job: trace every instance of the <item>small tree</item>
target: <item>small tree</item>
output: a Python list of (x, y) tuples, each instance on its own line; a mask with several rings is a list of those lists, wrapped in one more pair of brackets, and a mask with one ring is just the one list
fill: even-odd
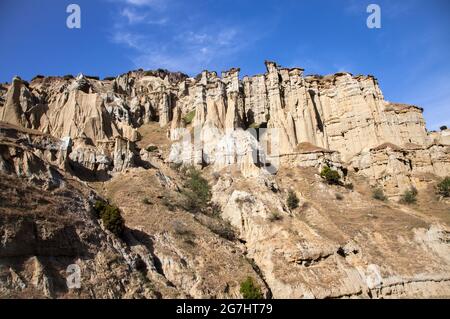
[(117, 207), (113, 206), (101, 201), (97, 201), (94, 206), (94, 210), (95, 210), (97, 214), (97, 218), (103, 219), (102, 220), (104, 227), (110, 231), (117, 236), (122, 235), (125, 225), (124, 219), (122, 217), (120, 211)]
[(417, 202), (417, 198), (418, 192), (416, 188), (412, 186), (409, 190), (407, 190), (403, 193), (401, 197), (400, 202), (406, 204), (413, 204)]
[(387, 197), (386, 197), (382, 188), (377, 188), (373, 190), (372, 195), (373, 198), (382, 201), (387, 201)]
[(292, 210), (298, 208), (299, 202), (299, 200), (295, 192), (291, 190), (290, 190), (288, 194), (287, 202), (288, 208)]
[(193, 111), (192, 111), (187, 114), (186, 115), (183, 119), (186, 125), (191, 124), (194, 118), (196, 113), (194, 109)]
[(445, 179), (440, 182), (437, 186), (438, 192), (438, 194), (444, 197), (450, 197), (450, 177), (446, 177)]
[(441, 131), (449, 129), (448, 128), (448, 127), (444, 125), (445, 126), (441, 126), (440, 129)]
[(340, 176), (338, 172), (339, 171), (334, 170), (327, 166), (324, 166), (320, 174), (320, 176), (326, 180), (328, 184), (333, 185), (339, 185), (340, 183)]
[(256, 285), (252, 277), (247, 277), (247, 279), (241, 283), (240, 288), (240, 292), (242, 295), (244, 299), (263, 299), (263, 295), (259, 286)]
[(211, 194), (210, 187), (207, 180), (201, 176), (200, 172), (194, 168), (189, 168), (186, 174), (188, 178), (185, 184), (186, 189), (183, 193), (186, 199), (185, 206), (186, 209), (192, 212), (202, 210), (206, 207), (211, 198)]

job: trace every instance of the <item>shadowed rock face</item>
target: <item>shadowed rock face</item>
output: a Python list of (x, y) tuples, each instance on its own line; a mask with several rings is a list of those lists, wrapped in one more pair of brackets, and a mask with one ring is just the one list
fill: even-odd
[[(248, 276), (253, 277), (266, 297), (284, 298), (409, 297), (450, 296), (449, 202), (434, 196), (436, 181), (450, 174), (450, 149), (447, 130), (428, 133), (419, 107), (385, 101), (375, 77), (341, 73), (325, 76), (304, 76), (301, 68), (287, 69), (267, 61), (265, 74), (239, 78), (239, 69), (234, 68), (218, 76), (216, 72), (204, 71), (194, 78), (164, 70), (148, 71), (139, 70), (103, 80), (93, 77), (36, 77), (29, 83), (17, 78), (0, 89), (0, 296), (36, 297), (125, 298), (193, 297), (198, 298), (240, 298), (239, 286)], [(212, 201), (202, 209), (189, 206), (186, 190), (187, 175), (178, 166), (193, 164), (201, 169), (211, 188)], [(92, 210), (93, 203), (100, 198), (106, 198), (121, 209), (127, 227), (121, 239), (104, 229)], [(68, 289), (65, 283), (67, 265), (76, 264), (81, 268), (83, 284), (79, 290)], [(417, 205), (407, 206), (396, 203), (399, 196), (412, 185), (419, 190)], [(338, 171), (342, 185), (328, 185), (318, 174), (326, 166)], [(372, 187), (381, 187), (391, 201), (383, 202), (372, 199)], [(300, 207), (293, 208), (286, 205), (289, 189), (297, 195)], [(197, 137), (193, 144), (187, 133)], [(421, 256), (413, 263), (410, 256)]]

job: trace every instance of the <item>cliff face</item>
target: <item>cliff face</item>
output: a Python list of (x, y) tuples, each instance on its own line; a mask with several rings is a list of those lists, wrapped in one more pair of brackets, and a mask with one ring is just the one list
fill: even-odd
[[(266, 61), (267, 73), (239, 79), (239, 69), (234, 68), (218, 76), (215, 72), (204, 71), (194, 78), (164, 70), (150, 71), (139, 70), (103, 80), (89, 76), (37, 77), (28, 83), (16, 77), (11, 84), (0, 85), (0, 167), (2, 195), (0, 206), (0, 262), (8, 267), (0, 268), (0, 295), (64, 297), (240, 297), (239, 284), (248, 276), (254, 277), (266, 297), (287, 298), (438, 296), (450, 296), (450, 268), (448, 201), (434, 195), (437, 181), (450, 174), (450, 131), (427, 132), (420, 107), (385, 101), (375, 77), (342, 73), (326, 76), (304, 76), (302, 68), (286, 69)], [(212, 197), (207, 212), (191, 212), (186, 202), (184, 166), (196, 165), (210, 184)], [(128, 227), (122, 240), (112, 236), (92, 215), (93, 200), (106, 197), (121, 209)], [(86, 285), (74, 294), (63, 286), (65, 267), (73, 262), (81, 266)], [(318, 174), (325, 165), (337, 170), (343, 183), (354, 188), (326, 184)], [(415, 207), (397, 203), (398, 197), (413, 185), (419, 190), (419, 199)], [(373, 187), (382, 188), (391, 201), (382, 203), (372, 198)], [(286, 203), (289, 190), (299, 198), (299, 208), (290, 208)], [(26, 194), (25, 206), (19, 203), (20, 194)], [(109, 281), (99, 284), (110, 273), (114, 273)], [(411, 255), (421, 257), (412, 264)], [(37, 230), (31, 236), (25, 229)]]

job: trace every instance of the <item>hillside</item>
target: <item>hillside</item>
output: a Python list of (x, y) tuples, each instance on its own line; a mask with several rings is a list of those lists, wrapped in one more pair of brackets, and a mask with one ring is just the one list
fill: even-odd
[[(265, 298), (353, 298), (450, 297), (450, 200), (436, 193), (436, 185), (450, 174), (450, 131), (427, 132), (421, 107), (385, 101), (375, 77), (341, 73), (325, 76), (305, 76), (300, 68), (287, 69), (266, 61), (267, 73), (239, 78), (239, 68), (221, 73), (204, 71), (194, 78), (164, 70), (148, 71), (138, 70), (103, 80), (93, 77), (36, 77), (28, 83), (18, 77), (0, 87), (0, 297), (95, 298), (241, 298), (240, 284), (250, 276)], [(121, 234), (112, 233), (93, 206), (103, 201), (120, 210), (126, 226)], [(75, 264), (81, 268), (81, 287), (70, 290), (65, 284), (68, 266)], [(406, 192), (414, 193), (409, 203), (404, 200)]]

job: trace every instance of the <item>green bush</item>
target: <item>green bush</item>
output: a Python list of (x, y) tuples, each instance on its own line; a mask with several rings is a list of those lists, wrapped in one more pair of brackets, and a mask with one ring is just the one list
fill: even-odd
[(186, 174), (188, 178), (185, 184), (186, 189), (183, 193), (186, 199), (185, 206), (188, 211), (195, 212), (205, 209), (209, 202), (211, 198), (211, 194), (210, 187), (207, 180), (201, 176), (200, 172), (194, 168), (189, 168)]
[(327, 166), (325, 166), (322, 170), (320, 174), (320, 176), (326, 180), (328, 184), (333, 185), (339, 185), (340, 183), (340, 176), (338, 172), (338, 171), (332, 169)]
[(104, 202), (99, 200), (95, 202), (94, 207), (94, 211), (96, 212), (96, 216), (97, 218), (101, 218), (101, 214), (105, 208), (107, 204)]
[(154, 152), (158, 150), (158, 147), (154, 145), (150, 145), (152, 146), (148, 146), (146, 149), (147, 152)]
[(444, 197), (450, 197), (450, 177), (446, 177), (444, 180), (439, 183), (437, 187), (438, 189), (438, 194)]
[(296, 194), (291, 190), (290, 190), (288, 195), (287, 202), (288, 207), (292, 210), (298, 208), (299, 202), (299, 200)]
[(122, 234), (125, 227), (125, 222), (121, 215), (120, 210), (116, 207), (100, 201), (97, 201), (94, 206), (94, 210), (96, 211), (98, 218), (102, 219), (104, 227), (110, 231), (117, 236), (119, 236)]
[(372, 197), (377, 200), (383, 201), (387, 201), (387, 197), (385, 195), (383, 191), (383, 189), (379, 188), (375, 188), (372, 193)]
[(247, 277), (247, 279), (241, 283), (240, 288), (240, 292), (242, 295), (244, 299), (263, 299), (263, 296), (260, 287), (257, 286), (254, 281), (251, 277)]
[(185, 124), (189, 125), (188, 124), (192, 123), (192, 122), (194, 118), (196, 113), (194, 109), (193, 111), (192, 111), (187, 114), (186, 115), (183, 119), (185, 123)]
[(411, 187), (410, 189), (405, 191), (402, 195), (400, 201), (401, 203), (408, 204), (413, 204), (417, 202), (417, 196), (418, 192), (416, 188), (415, 187)]

